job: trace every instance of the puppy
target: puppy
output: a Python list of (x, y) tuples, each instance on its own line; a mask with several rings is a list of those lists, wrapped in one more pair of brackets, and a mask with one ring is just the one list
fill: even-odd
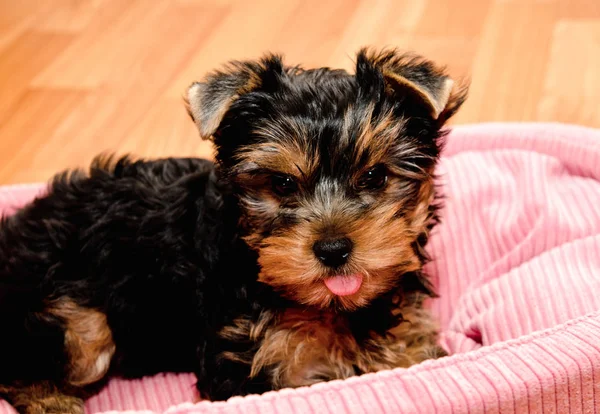
[(466, 87), (456, 87), (444, 71), (423, 58), (387, 49), (378, 53), (364, 48), (357, 55), (355, 73), (325, 68), (307, 70), (283, 64), (281, 58), (272, 54), (256, 61), (233, 62), (189, 87), (186, 105), (203, 138), (212, 140), (216, 149), (216, 164), (200, 159), (164, 159), (145, 161), (100, 156), (87, 171), (71, 171), (55, 176), (47, 193), (0, 223), (0, 326), (9, 341), (0, 341), (0, 390), (21, 412), (82, 412), (82, 400), (110, 375), (137, 377), (165, 371), (196, 371), (199, 396), (213, 400), (336, 379), (413, 364), (445, 354), (437, 344), (437, 328), (422, 302), (435, 294), (422, 268), (428, 259), (425, 248), (430, 231), (437, 221), (438, 200), (433, 173), (442, 145), (444, 125), (466, 99)]

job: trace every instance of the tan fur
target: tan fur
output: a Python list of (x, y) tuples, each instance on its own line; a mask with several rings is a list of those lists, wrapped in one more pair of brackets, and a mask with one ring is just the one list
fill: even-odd
[(221, 121), (229, 109), (230, 105), (239, 97), (236, 93), (227, 98), (223, 98), (219, 105), (210, 117), (203, 116), (204, 109), (203, 108), (204, 103), (203, 98), (204, 93), (202, 92), (203, 84), (195, 83), (189, 87), (186, 98), (184, 101), (189, 114), (191, 115), (199, 129), (202, 139), (209, 139), (217, 129)]
[(427, 226), (432, 220), (430, 207), (435, 199), (435, 191), (433, 179), (431, 178), (423, 182), (422, 181), (414, 208), (406, 212), (406, 215), (409, 222), (409, 227), (413, 234), (427, 233)]
[[(242, 226), (250, 231), (243, 238), (258, 254), (260, 269), (258, 280), (294, 302), (297, 306), (278, 313), (265, 311), (257, 320), (239, 319), (222, 330), (221, 337), (233, 342), (253, 342), (257, 347), (243, 352), (222, 352), (221, 358), (249, 365), (252, 377), (266, 372), (275, 388), (303, 386), (321, 381), (348, 377), (360, 373), (411, 365), (444, 354), (437, 344), (437, 329), (430, 316), (422, 307), (424, 296), (419, 293), (410, 293), (389, 305), (403, 322), (380, 335), (373, 333), (366, 339), (357, 340), (345, 312), (363, 308), (398, 286), (400, 275), (421, 271), (425, 255), (420, 238), (427, 235), (433, 219), (431, 204), (434, 200), (433, 171), (424, 166), (434, 165), (433, 151), (416, 137), (409, 136), (405, 130), (406, 120), (391, 112), (376, 113), (373, 103), (368, 109), (347, 107), (340, 139), (342, 145), (354, 139), (353, 153), (348, 153), (352, 169), (348, 185), (334, 179), (318, 182), (306, 181), (324, 160), (307, 150), (312, 146), (305, 144), (311, 139), (304, 127), (292, 118), (270, 120), (252, 132), (265, 138), (262, 143), (249, 145), (238, 149), (233, 176), (244, 190), (241, 200), (246, 213)], [(442, 81), (431, 90), (401, 77), (386, 66), (390, 60), (383, 59), (376, 65), (383, 65), (382, 71), (390, 87), (401, 85), (405, 94), (409, 88), (431, 108), (434, 117), (441, 117), (460, 97), (451, 95), (452, 81)], [(313, 252), (314, 242), (323, 238), (347, 237), (352, 242), (352, 251), (345, 263), (334, 269), (324, 266)], [(328, 276), (359, 274), (364, 279), (357, 293), (345, 296), (334, 295), (323, 282)], [(284, 200), (272, 192), (270, 177), (272, 173), (288, 175), (296, 179), (299, 192)], [(385, 188), (361, 191), (358, 184), (365, 173), (379, 163), (388, 171)], [(276, 221), (286, 215), (292, 209), (294, 219), (279, 228)], [(360, 125), (356, 131), (354, 119), (360, 119)], [(356, 189), (355, 197), (347, 197)]]
[[(189, 86), (184, 97), (184, 103), (188, 112), (196, 124), (203, 139), (210, 139), (217, 130), (223, 118), (231, 106), (240, 96), (250, 92), (260, 87), (262, 83), (261, 77), (259, 73), (265, 70), (264, 64), (261, 64), (252, 69), (243, 65), (232, 63), (220, 74), (210, 76), (203, 82), (196, 82)], [(223, 91), (219, 94), (215, 93), (209, 94), (205, 91), (206, 82), (210, 83), (215, 76), (231, 76), (244, 81), (229, 90)]]
[(248, 354), (223, 353), (220, 357), (251, 365), (251, 376), (256, 376), (262, 369), (266, 372), (275, 388), (296, 387), (310, 385), (317, 382), (347, 378), (357, 374), (401, 367), (407, 367), (427, 359), (443, 356), (444, 352), (437, 344), (437, 328), (428, 312), (422, 309), (422, 298), (417, 295), (412, 295), (401, 303), (396, 312), (401, 313), (404, 320), (397, 326), (391, 329), (383, 336), (375, 334), (360, 343), (354, 338), (345, 315), (328, 310), (318, 310), (314, 308), (294, 308), (283, 311), (280, 315), (264, 313), (255, 325), (247, 320), (238, 320), (234, 325), (224, 329), (220, 335), (232, 340), (250, 339), (259, 343), (258, 351), (254, 355)]
[[(277, 215), (281, 200), (272, 191), (270, 182), (271, 174), (290, 175), (301, 189), (305, 183), (306, 177), (310, 176), (318, 166), (320, 161), (318, 156), (309, 156), (297, 140), (280, 138), (287, 136), (285, 127), (298, 136), (305, 134), (298, 125), (293, 124), (288, 125), (262, 131), (256, 131), (257, 134), (272, 134), (271, 138), (274, 142), (250, 145), (241, 148), (236, 157), (238, 162), (235, 177), (236, 182), (245, 189), (241, 202), (245, 205), (247, 214), (244, 218), (245, 222), (240, 223), (241, 227), (263, 228), (263, 222), (267, 222)], [(259, 243), (262, 239), (261, 235), (249, 233), (243, 238), (252, 248), (259, 248)], [(256, 175), (255, 171), (264, 171), (269, 173)]]
[[(403, 134), (405, 124), (403, 119), (399, 119), (391, 113), (383, 113), (376, 118), (372, 117), (373, 107), (370, 107), (362, 123), (361, 130), (357, 137), (354, 158), (356, 163), (363, 158), (365, 154), (368, 155), (365, 168), (355, 170), (352, 181), (357, 182), (364, 173), (377, 164), (384, 164), (393, 173), (393, 177), (405, 179), (426, 180), (431, 178), (431, 172), (419, 168), (412, 160), (426, 158), (419, 147), (409, 140), (399, 141), (398, 137)], [(405, 159), (405, 167), (411, 165), (409, 169), (388, 160), (392, 157)]]
[[(269, 143), (257, 144), (244, 147), (238, 152), (237, 159), (239, 160), (238, 169), (243, 174), (243, 169), (248, 166), (252, 166), (252, 168), (258, 168), (281, 174), (286, 174), (296, 178), (299, 181), (310, 175), (316, 168), (320, 162), (318, 157), (309, 156), (303, 148), (295, 141), (283, 143)], [(245, 178), (242, 174), (237, 179)]]
[(104, 313), (92, 309), (81, 307), (68, 298), (64, 298), (53, 302), (48, 308), (47, 312), (64, 320), (66, 324), (65, 337), (65, 347), (68, 353), (70, 361), (68, 380), (71, 385), (82, 386), (90, 384), (101, 379), (108, 371), (112, 357), (115, 351), (115, 347), (112, 337), (112, 333), (109, 327)]
[[(398, 117), (391, 113), (384, 113), (373, 119), (374, 104), (367, 109), (367, 114), (362, 121), (362, 127), (356, 139), (356, 149), (355, 159), (359, 160), (366, 151), (370, 156), (369, 164), (372, 165), (385, 161), (386, 156), (392, 147), (398, 146), (398, 139), (404, 127), (404, 123), (399, 120)], [(361, 171), (356, 172), (361, 174)]]
[(408, 91), (417, 97), (429, 108), (431, 116), (442, 124), (455, 113), (465, 100), (468, 92), (468, 82), (463, 81), (458, 83), (451, 79), (443, 67), (429, 67), (442, 82), (433, 89), (429, 86), (420, 83), (418, 78), (410, 79), (404, 76), (406, 68), (426, 61), (420, 57), (409, 53), (400, 55), (392, 50), (378, 51), (366, 48), (364, 50), (369, 61), (382, 71), (388, 91), (392, 93), (399, 90), (404, 94)]
[[(434, 187), (430, 172), (426, 171), (415, 199), (398, 201), (397, 197), (382, 197), (379, 206), (356, 217), (349, 216), (346, 201), (334, 197), (329, 204), (317, 200), (319, 212), (324, 216), (322, 221), (309, 221), (292, 227), (283, 234), (267, 237), (262, 241), (259, 258), (261, 269), (259, 280), (273, 287), (283, 295), (309, 307), (289, 309), (280, 315), (265, 314), (254, 324), (247, 320), (238, 320), (235, 325), (225, 329), (222, 334), (232, 340), (251, 339), (259, 344), (255, 354), (226, 353), (223, 357), (250, 365), (252, 376), (265, 369), (276, 388), (303, 386), (322, 381), (346, 378), (361, 373), (408, 366), (444, 355), (444, 351), (437, 345), (437, 327), (428, 312), (421, 307), (424, 297), (417, 293), (408, 295), (395, 310), (405, 320), (382, 336), (374, 334), (359, 344), (354, 337), (345, 316), (338, 309), (352, 310), (364, 306), (394, 286), (399, 274), (421, 270), (422, 264), (412, 244), (422, 234), (426, 233), (432, 218), (430, 206), (434, 198)], [(311, 250), (312, 243), (318, 238), (324, 221), (329, 226), (339, 225), (354, 243), (353, 255), (343, 271), (350, 273), (358, 272), (366, 276), (363, 284), (357, 294), (341, 297), (333, 295), (322, 283), (325, 272)], [(385, 192), (391, 195), (400, 192), (401, 180), (391, 178)], [(309, 201), (299, 206), (308, 212), (313, 211)], [(403, 208), (404, 202), (412, 203), (409, 209)], [(399, 216), (395, 213), (404, 210), (404, 215)]]
[[(8, 398), (12, 405), (19, 413), (26, 414), (84, 414), (84, 404), (83, 399), (76, 396), (65, 394), (64, 390), (58, 388), (53, 384), (47, 381), (37, 383), (19, 386), (0, 386), (0, 393)], [(76, 392), (71, 393), (76, 395)]]
[[(262, 240), (259, 252), (259, 262), (261, 269), (259, 280), (273, 287), (283, 295), (302, 304), (323, 307), (333, 304), (348, 311), (366, 305), (372, 300), (394, 286), (398, 274), (419, 270), (421, 263), (411, 244), (426, 230), (431, 219), (428, 207), (433, 197), (432, 184), (425, 182), (422, 187), (422, 193), (416, 207), (411, 208), (406, 217), (397, 217), (396, 213), (404, 208), (402, 204), (395, 201), (386, 202), (384, 198), (379, 206), (355, 218), (351, 219), (344, 213), (346, 209), (344, 199), (336, 199), (331, 202), (331, 207), (320, 213), (324, 216), (322, 220), (304, 222), (290, 228), (286, 233), (270, 236)], [(354, 243), (353, 254), (343, 270), (346, 274), (360, 273), (365, 277), (362, 287), (356, 294), (342, 297), (333, 295), (322, 282), (327, 270), (323, 268), (312, 251), (312, 244), (320, 237), (322, 225), (331, 227), (340, 226)], [(400, 185), (398, 181), (390, 180), (388, 191), (397, 191), (394, 187)], [(310, 205), (306, 205), (307, 216), (313, 209)]]
[(439, 92), (438, 96), (434, 96), (426, 89), (415, 83), (397, 74), (388, 71), (384, 71), (384, 77), (388, 83), (392, 85), (391, 87), (395, 89), (401, 87), (412, 91), (416, 95), (430, 108), (431, 116), (436, 120), (443, 111), (448, 103), (453, 88), (454, 82), (452, 79), (448, 78), (444, 80), (442, 88)]

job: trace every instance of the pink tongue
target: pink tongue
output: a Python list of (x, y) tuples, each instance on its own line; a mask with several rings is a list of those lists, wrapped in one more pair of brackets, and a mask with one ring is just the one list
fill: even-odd
[(336, 295), (340, 296), (344, 296), (351, 295), (357, 292), (361, 286), (363, 277), (359, 274), (355, 274), (351, 275), (341, 275), (335, 276), (325, 279), (324, 283), (331, 292)]

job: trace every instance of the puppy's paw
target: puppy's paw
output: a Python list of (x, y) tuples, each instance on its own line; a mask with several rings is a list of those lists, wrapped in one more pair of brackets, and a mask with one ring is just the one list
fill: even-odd
[(55, 396), (51, 396), (42, 399), (29, 401), (26, 405), (19, 407), (15, 407), (20, 413), (27, 414), (84, 414), (84, 402), (79, 398), (61, 395), (57, 395)]

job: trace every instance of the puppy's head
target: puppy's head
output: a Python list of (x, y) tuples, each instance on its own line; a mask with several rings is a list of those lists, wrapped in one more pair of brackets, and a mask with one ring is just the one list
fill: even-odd
[(203, 137), (213, 139), (221, 171), (235, 187), (243, 212), (240, 225), (249, 246), (258, 252), (261, 269), (259, 280), (273, 287), (286, 297), (306, 305), (352, 310), (367, 305), (375, 298), (397, 286), (403, 275), (421, 270), (424, 257), (422, 247), (434, 215), (434, 197), (433, 170), (440, 151), (441, 127), (460, 107), (466, 96), (466, 89), (456, 88), (452, 80), (440, 69), (420, 57), (389, 51), (377, 53), (362, 49), (357, 56), (355, 74), (325, 68), (308, 70), (284, 66), (280, 57), (271, 55), (257, 61), (233, 62), (222, 71), (213, 72), (202, 82), (194, 83), (187, 92), (188, 108)]

